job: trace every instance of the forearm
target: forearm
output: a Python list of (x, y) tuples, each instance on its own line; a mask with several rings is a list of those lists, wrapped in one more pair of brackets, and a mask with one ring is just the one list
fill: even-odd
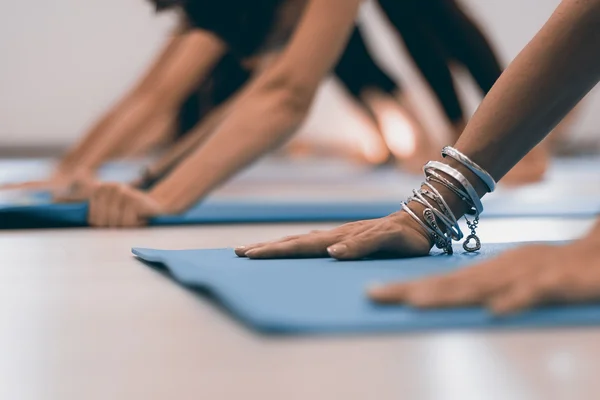
[(206, 32), (193, 30), (179, 35), (171, 41), (164, 52), (145, 77), (125, 100), (100, 122), (74, 153), (78, 157), (72, 156), (67, 159), (76, 159), (77, 164), (83, 168), (95, 169), (107, 159), (134, 139), (135, 135), (144, 134), (143, 129), (146, 124), (152, 123), (155, 116), (173, 111), (180, 103), (207, 75), (226, 50), (225, 45), (217, 38)]
[(501, 178), (560, 122), (560, 121), (600, 79), (600, 0), (565, 0), (543, 28), (509, 66), (486, 97), (462, 134), (455, 147), (464, 153), (486, 170), (497, 180)]
[(162, 110), (157, 101), (148, 95), (138, 94), (129, 97), (104, 116), (94, 126), (62, 159), (59, 164), (59, 169), (65, 170), (82, 169), (94, 170), (106, 160), (119, 154), (124, 147), (138, 139), (139, 134), (144, 134), (143, 128), (153, 123), (167, 113), (167, 110)]
[(144, 127), (153, 122), (157, 115), (163, 115), (168, 112), (167, 107), (160, 104), (160, 100), (151, 94), (149, 95), (143, 95), (133, 101), (125, 108), (120, 110), (114, 114), (108, 123), (103, 126), (103, 130), (98, 136), (96, 140), (89, 144), (78, 161), (78, 167), (84, 169), (95, 170), (107, 160), (113, 157), (129, 144), (134, 143), (138, 136), (144, 134)]
[(151, 195), (173, 212), (179, 212), (187, 208), (235, 173), (284, 141), (302, 122), (307, 108), (295, 105), (286, 90), (275, 89), (242, 98), (239, 103), (235, 105), (235, 109), (206, 142), (183, 162), (151, 191)]
[(153, 86), (158, 79), (160, 79), (161, 73), (167, 65), (185, 35), (181, 27), (166, 43), (159, 55), (147, 71), (123, 99), (114, 106), (93, 125), (84, 136), (64, 155), (59, 164), (59, 168), (65, 170), (70, 170), (76, 168), (89, 152), (105, 141), (105, 133), (112, 125), (115, 119), (122, 113), (136, 103), (140, 96), (151, 91)]
[(218, 126), (230, 106), (231, 100), (222, 105), (210, 112), (210, 114), (203, 119), (203, 121), (184, 137), (179, 140), (160, 158), (146, 169), (144, 175), (139, 182), (139, 186), (143, 188), (148, 188), (152, 187), (176, 167), (178, 163), (183, 160), (200, 146)]
[(81, 161), (90, 150), (97, 146), (98, 142), (102, 141), (105, 130), (110, 126), (116, 110), (112, 110), (107, 114), (102, 117), (102, 119), (95, 123), (91, 130), (70, 149), (66, 153), (59, 162), (58, 167), (60, 170), (69, 171), (78, 167)]

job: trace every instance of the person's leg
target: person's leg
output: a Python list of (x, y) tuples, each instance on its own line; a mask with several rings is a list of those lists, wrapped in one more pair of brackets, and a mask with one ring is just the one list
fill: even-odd
[(430, 26), (435, 29), (440, 39), (450, 56), (464, 66), (474, 78), (485, 96), (502, 73), (502, 68), (496, 54), (487, 38), (471, 17), (462, 10), (455, 0), (421, 0), (420, 5), (420, 11), (426, 18), (430, 19)]
[[(423, 22), (423, 26), (429, 27), (430, 32), (441, 45), (446, 56), (458, 62), (468, 70), (481, 89), (484, 95), (488, 92), (502, 73), (502, 69), (494, 51), (484, 35), (470, 17), (466, 15), (454, 0), (420, 0), (416, 1), (408, 0), (408, 3), (414, 4), (415, 12)], [(547, 142), (542, 142), (516, 165), (504, 178), (502, 183), (513, 186), (536, 182), (542, 179), (550, 161), (550, 147)], [(464, 128), (464, 118), (454, 124), (458, 138)], [(392, 0), (379, 0), (383, 2)]]
[(344, 52), (335, 69), (336, 75), (341, 82), (358, 101), (367, 108), (375, 119), (386, 146), (403, 167), (412, 172), (420, 173), (425, 162), (434, 155), (432, 141), (430, 136), (423, 126), (399, 85), (390, 78), (374, 61), (359, 30), (355, 29)]
[(448, 58), (439, 39), (420, 12), (420, 0), (377, 0), (389, 20), (401, 37), (410, 55), (433, 91), (442, 106), (446, 116), (452, 125), (457, 138), (465, 124), (464, 113), (458, 97), (454, 82), (448, 63)]
[[(460, 7), (455, 0), (424, 0), (419, 3), (421, 8), (420, 12), (427, 18), (451, 57), (465, 67), (473, 77), (482, 91), (483, 95), (487, 94), (501, 74), (502, 69), (496, 55), (487, 39), (476, 24)], [(550, 147), (548, 141), (544, 141), (537, 146), (512, 169), (503, 179), (503, 183), (512, 186), (532, 183), (542, 179), (550, 161)]]
[(356, 26), (349, 39), (348, 44), (345, 50), (334, 69), (334, 73), (345, 86), (349, 93), (359, 100), (362, 93), (366, 87), (375, 87), (385, 93), (392, 94), (399, 90), (398, 86), (375, 62), (372, 58), (360, 31)]
[[(374, 123), (370, 120), (370, 116), (377, 120), (377, 114), (364, 99), (368, 90), (380, 92), (382, 96), (386, 95), (390, 96), (398, 90), (398, 86), (372, 59), (359, 29), (355, 27), (348, 41), (347, 46), (334, 69), (334, 74), (352, 97), (356, 101), (354, 115), (358, 118), (365, 120), (365, 127)], [(374, 135), (375, 129), (370, 130), (364, 130), (364, 134), (348, 142), (350, 153), (358, 154), (360, 158), (370, 163), (376, 164), (384, 162), (388, 159), (390, 154), (384, 140), (384, 135)]]

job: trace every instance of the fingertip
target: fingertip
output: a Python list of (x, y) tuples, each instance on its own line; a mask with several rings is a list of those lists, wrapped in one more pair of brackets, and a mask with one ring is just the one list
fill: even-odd
[(367, 294), (369, 298), (377, 302), (381, 302), (385, 300), (387, 297), (387, 289), (385, 285), (377, 282), (368, 285), (366, 289)]
[(234, 249), (234, 253), (239, 257), (246, 257), (247, 247), (245, 246), (239, 246)]
[(367, 288), (367, 294), (369, 298), (376, 302), (381, 303), (399, 303), (404, 301), (403, 290), (402, 286), (394, 285), (387, 285), (376, 282), (371, 284)]
[(487, 302), (487, 307), (494, 315), (504, 315), (515, 314), (533, 306), (536, 302), (536, 292), (526, 288), (518, 288), (502, 295), (498, 295)]
[(347, 245), (342, 243), (338, 243), (328, 247), (327, 250), (328, 254), (333, 258), (340, 259), (342, 259), (347, 256), (348, 252), (348, 247)]
[(257, 249), (252, 249), (250, 250), (249, 250), (244, 253), (245, 257), (252, 259), (254, 258), (258, 258), (259, 256), (259, 251), (255, 250)]

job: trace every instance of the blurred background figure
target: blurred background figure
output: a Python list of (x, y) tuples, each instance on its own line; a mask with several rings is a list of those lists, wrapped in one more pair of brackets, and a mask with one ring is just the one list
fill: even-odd
[[(158, 165), (151, 181), (195, 148), (219, 122), (226, 102), (247, 82), (254, 71), (265, 65), (289, 35), (304, 5), (302, 1), (274, 1), (253, 12), (232, 10), (225, 14), (208, 3), (198, 2), (187, 7), (188, 14), (151, 67), (137, 84), (116, 106), (109, 110), (61, 160), (50, 182), (44, 182), (59, 191), (76, 187), (85, 189), (73, 197), (86, 196), (86, 182), (93, 181), (93, 173), (103, 162), (115, 157), (143, 154), (158, 147), (164, 149), (180, 141)], [(363, 121), (364, 128), (360, 135), (345, 137), (334, 148), (338, 154), (351, 154), (369, 163), (379, 164), (388, 160), (391, 154), (410, 171), (419, 173), (422, 165), (433, 156), (437, 145), (418, 119), (405, 94), (390, 77), (374, 62), (359, 30), (355, 27), (346, 49), (333, 72), (358, 103), (355, 113)], [(465, 118), (455, 90), (449, 67), (452, 60), (459, 60), (469, 68), (485, 95), (501, 71), (491, 48), (479, 30), (453, 1), (429, 0), (427, 8), (416, 2), (380, 2), (384, 10), (405, 41), (412, 57), (436, 94), (456, 135), (462, 130)], [(211, 40), (213, 22), (201, 21), (209, 30), (188, 29), (188, 18), (197, 18), (195, 8), (202, 15), (214, 15), (234, 21), (242, 17), (255, 19), (251, 24), (254, 30), (248, 38), (230, 44), (230, 50), (216, 49)], [(178, 2), (158, 0), (155, 4), (158, 11), (179, 5)], [(213, 27), (225, 40), (232, 35), (222, 25)]]
[[(452, 143), (460, 133), (471, 111), (463, 103), (461, 89), (454, 70), (458, 67), (469, 72), (480, 92), (471, 99), (474, 104), (489, 90), (501, 72), (499, 58), (480, 26), (485, 24), (494, 41), (514, 53), (521, 43), (516, 41), (505, 17), (511, 13), (511, 4), (494, 5), (466, 2), (469, 8), (454, 0), (401, 1), (379, 0), (375, 2), (404, 46), (396, 41), (372, 46), (377, 40), (369, 40), (359, 28), (355, 29), (344, 53), (333, 72), (350, 96), (350, 101), (333, 96), (331, 103), (346, 103), (343, 113), (331, 114), (326, 111), (332, 104), (317, 102), (321, 108), (314, 113), (327, 117), (309, 124), (312, 135), (300, 134), (290, 146), (291, 152), (337, 154), (372, 164), (385, 163), (393, 158), (408, 171), (418, 172), (425, 161), (432, 158), (440, 142)], [(262, 43), (253, 43), (243, 55), (211, 49), (204, 30), (189, 30), (182, 23), (152, 65), (134, 87), (91, 128), (60, 162), (51, 184), (64, 190), (74, 182), (91, 180), (94, 169), (109, 158), (145, 154), (158, 150), (164, 156), (150, 169), (153, 180), (199, 145), (221, 120), (231, 99), (250, 79), (253, 74), (276, 57), (277, 51), (286, 41), (304, 2), (292, 0), (288, 19), (274, 21), (265, 16), (265, 32), (253, 32), (253, 37), (262, 37)], [(19, 40), (7, 42), (3, 77), (13, 76), (5, 85), (2, 118), (12, 135), (4, 135), (3, 144), (35, 149), (55, 144), (64, 148), (84, 120), (103, 107), (102, 103), (114, 96), (134, 74), (148, 56), (129, 56), (142, 42), (148, 55), (159, 39), (160, 32), (151, 33), (152, 25), (143, 14), (143, 3), (135, 4), (140, 9), (104, 2), (95, 11), (119, 14), (124, 29), (116, 33), (96, 35), (107, 50), (94, 52), (108, 64), (117, 65), (112, 73), (102, 75), (102, 60), (91, 58), (94, 62), (79, 68), (94, 73), (68, 73), (61, 79), (34, 80), (24, 85), (19, 63), (40, 64), (12, 56)], [(450, 125), (450, 137), (442, 136), (422, 114), (432, 103), (416, 102), (409, 74), (387, 71), (375, 55), (395, 52), (404, 47), (407, 57), (427, 83), (445, 117), (439, 125)], [(565, 121), (554, 136), (561, 138), (544, 142), (526, 158), (527, 168), (517, 168), (504, 179), (510, 183), (531, 182), (540, 179), (548, 165), (548, 156), (558, 144), (563, 147), (572, 121)], [(34, 85), (39, 92), (66, 94), (60, 97), (61, 112), (51, 110), (47, 96), (33, 98), (26, 94)], [(23, 33), (7, 20), (3, 27), (14, 37), (30, 40), (36, 32)], [(126, 49), (127, 27), (141, 26), (134, 45)], [(317, 135), (336, 137), (327, 147), (312, 139)], [(65, 41), (57, 28), (51, 45), (59, 48)], [(362, 16), (360, 28), (382, 23)], [(83, 96), (80, 87), (87, 87), (84, 101), (71, 103), (70, 98)], [(78, 60), (85, 60), (86, 49), (77, 47)], [(68, 42), (74, 48), (85, 44), (70, 37)], [(273, 26), (277, 28), (266, 44), (266, 31)], [(158, 1), (158, 9), (167, 8), (172, 2)], [(348, 129), (347, 120), (357, 122), (358, 129)], [(96, 86), (78, 84), (83, 80), (101, 83)], [(12, 13), (25, 12), (17, 5), (12, 5)], [(529, 21), (522, 26), (531, 30), (537, 27)], [(65, 68), (61, 67), (50, 71), (59, 76)], [(36, 119), (23, 118), (30, 112), (36, 112)], [(65, 57), (55, 57), (52, 62), (57, 65)], [(111, 64), (123, 60), (123, 51), (128, 55), (126, 62)], [(539, 22), (547, 16), (540, 9)], [(41, 52), (27, 57), (45, 57)], [(546, 12), (551, 12), (554, 5), (548, 5)], [(517, 35), (524, 41), (528, 34)], [(37, 76), (47, 77), (42, 70)], [(481, 22), (474, 15), (484, 16)], [(60, 87), (51, 85), (61, 81)]]

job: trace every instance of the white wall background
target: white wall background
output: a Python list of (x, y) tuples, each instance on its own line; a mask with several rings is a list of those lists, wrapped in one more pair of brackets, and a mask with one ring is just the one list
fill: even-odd
[[(85, 131), (86, 127), (113, 101), (128, 88), (159, 48), (173, 21), (169, 16), (156, 17), (144, 0), (34, 0), (4, 2), (0, 16), (0, 145), (65, 145)], [(504, 62), (511, 60), (540, 27), (557, 5), (560, 0), (463, 0), (471, 12), (478, 17), (499, 51)], [(415, 97), (427, 100), (428, 96), (420, 78), (402, 53), (402, 49), (395, 45), (389, 32), (379, 20), (376, 8), (369, 4), (361, 14), (380, 61), (395, 75), (399, 75)], [(334, 84), (329, 83), (322, 92), (307, 127), (309, 132), (343, 132), (357, 127), (343, 112), (347, 104)], [(600, 93), (596, 90), (585, 105), (583, 115), (576, 128), (577, 134), (587, 136), (595, 133), (600, 125)], [(426, 107), (424, 111), (431, 126), (443, 132), (435, 112)], [(467, 84), (464, 89), (465, 98), (473, 109), (477, 101), (474, 90)]]

